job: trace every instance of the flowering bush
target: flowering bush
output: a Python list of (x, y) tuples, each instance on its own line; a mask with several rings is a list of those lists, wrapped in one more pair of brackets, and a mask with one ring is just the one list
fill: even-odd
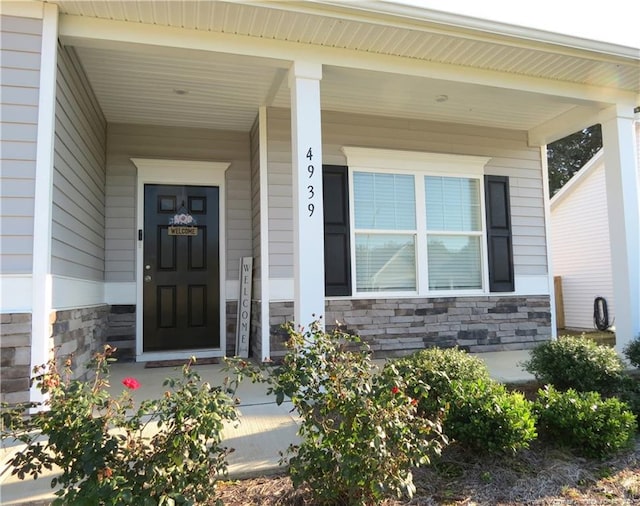
[(201, 383), (190, 362), (183, 367), (181, 379), (167, 379), (163, 384), (168, 388), (161, 399), (144, 401), (136, 410), (129, 391), (141, 386), (136, 378), (124, 378), (123, 383), (126, 388), (119, 397), (112, 397), (108, 390), (108, 368), (114, 348), (106, 346), (103, 352), (97, 354), (88, 366), (94, 373), (92, 381), (71, 380), (70, 361), (66, 362), (64, 371), (60, 374), (55, 360), (35, 369), (37, 386), (49, 397), (40, 407), (46, 409), (30, 417), (16, 416), (18, 411), (4, 411), (5, 426), (1, 437), (12, 437), (27, 444), (26, 449), (16, 454), (9, 463), (20, 479), (30, 475), (35, 477), (55, 465), (62, 469), (62, 474), (52, 480), (52, 486), (61, 485), (53, 505), (134, 505), (190, 504), (208, 499), (214, 494), (217, 476), (226, 472), (227, 449), (221, 446), (221, 432), (225, 422), (235, 420), (237, 416), (233, 401), (222, 388), (212, 388), (208, 383)]
[(426, 394), (426, 385), (416, 383), (409, 391), (406, 383), (393, 367), (386, 368), (382, 373), (376, 373), (367, 346), (356, 337), (338, 332), (325, 334), (316, 322), (307, 332), (296, 332), (289, 327), (288, 351), (281, 364), (264, 376), (254, 370), (243, 361), (234, 363), (238, 372), (269, 383), (279, 405), (288, 396), (301, 419), (299, 434), (302, 441), (299, 446), (293, 445), (288, 450), (291, 477), (295, 487), (305, 484), (311, 489), (317, 504), (376, 504), (387, 496), (411, 496), (416, 491), (412, 479), (411, 468), (427, 463), (446, 443), (438, 420), (417, 416), (418, 397)]

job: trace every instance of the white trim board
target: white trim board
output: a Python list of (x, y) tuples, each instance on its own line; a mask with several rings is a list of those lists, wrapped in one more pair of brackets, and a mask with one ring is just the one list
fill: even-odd
[[(131, 160), (137, 168), (137, 203), (136, 228), (141, 231), (144, 227), (144, 184), (165, 184), (211, 186), (219, 186), (219, 266), (220, 292), (219, 296), (220, 306), (220, 348), (200, 350), (191, 350), (185, 355), (188, 357), (194, 355), (202, 357), (223, 356), (226, 349), (226, 284), (226, 280), (225, 185), (225, 173), (231, 164), (227, 162), (152, 159), (132, 158)], [(136, 357), (138, 361), (154, 360), (162, 358), (181, 358), (181, 352), (155, 352), (151, 354), (143, 352), (143, 311), (136, 311)], [(136, 308), (143, 308), (143, 241), (136, 241)]]
[[(342, 297), (326, 297), (326, 299), (342, 299), (346, 300), (363, 299), (417, 299), (415, 298), (425, 299), (449, 297), (510, 297), (548, 295), (551, 294), (549, 287), (549, 279), (546, 274), (540, 275), (515, 275), (515, 292), (464, 293), (459, 291), (444, 292), (446, 291), (434, 292), (423, 295), (419, 295), (414, 292), (401, 294), (395, 294), (380, 292), (374, 292)], [(270, 288), (269, 295), (269, 302), (293, 301), (293, 278), (270, 278), (269, 283)]]
[(104, 282), (100, 281), (88, 280), (63, 276), (52, 275), (52, 310), (58, 310), (73, 309), (100, 305), (105, 304), (104, 287)]
[(32, 295), (33, 289), (33, 283), (31, 274), (2, 274), (0, 277), (0, 313), (4, 314), (13, 313), (31, 313), (32, 309), (33, 299)]

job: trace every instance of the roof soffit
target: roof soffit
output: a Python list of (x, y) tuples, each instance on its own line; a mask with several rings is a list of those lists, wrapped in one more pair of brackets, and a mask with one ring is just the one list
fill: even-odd
[(75, 15), (175, 27), (285, 41), (415, 59), (422, 61), (455, 65), (460, 67), (495, 71), (572, 83), (620, 89), (640, 93), (640, 49), (634, 59), (634, 49), (608, 45), (592, 50), (543, 41), (541, 33), (536, 32), (538, 39), (488, 31), (487, 27), (472, 28), (455, 25), (451, 19), (443, 20), (440, 12), (440, 22), (378, 12), (385, 2), (362, 2), (378, 9), (363, 12), (360, 3), (344, 4), (309, 2), (271, 2), (267, 4), (255, 2), (152, 2), (125, 0), (111, 1), (92, 1), (54, 0), (60, 7), (61, 13)]

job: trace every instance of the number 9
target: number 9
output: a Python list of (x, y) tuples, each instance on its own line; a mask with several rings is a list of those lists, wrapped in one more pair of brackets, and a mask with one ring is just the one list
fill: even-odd
[(311, 204), (308, 204), (309, 217), (313, 216), (314, 210), (314, 204), (310, 203)]
[(314, 166), (309, 164), (307, 169), (309, 173), (309, 178), (311, 178), (313, 176), (314, 172)]

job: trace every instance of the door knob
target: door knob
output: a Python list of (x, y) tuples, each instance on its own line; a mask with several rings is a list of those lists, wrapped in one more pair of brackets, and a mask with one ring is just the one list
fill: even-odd
[(144, 282), (151, 282), (151, 278), (152, 279), (150, 275), (145, 275), (144, 278)]

